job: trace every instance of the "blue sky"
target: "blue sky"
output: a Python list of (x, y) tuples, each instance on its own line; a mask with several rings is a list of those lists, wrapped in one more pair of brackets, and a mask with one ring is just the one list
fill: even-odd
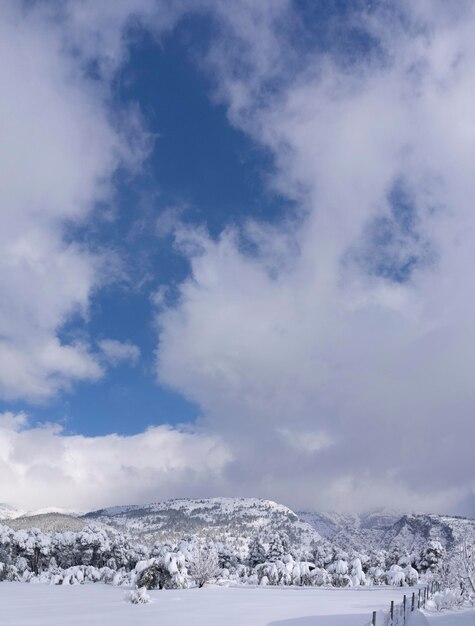
[[(213, 102), (211, 80), (200, 66), (199, 59), (205, 52), (213, 26), (209, 18), (191, 16), (157, 42), (143, 26), (135, 29), (126, 61), (114, 80), (111, 106), (119, 110), (130, 103), (140, 107), (148, 130), (155, 138), (152, 150), (140, 172), (122, 177), (118, 174), (113, 205), (114, 218), (106, 221), (99, 216), (71, 236), (82, 238), (91, 245), (112, 247), (124, 259), (133, 284), (117, 282), (100, 291), (92, 301), (88, 320), (73, 318), (60, 331), (67, 341), (79, 331), (87, 332), (94, 341), (108, 336), (121, 341), (131, 341), (141, 349), (140, 364), (125, 363), (109, 371), (105, 378), (92, 384), (83, 383), (51, 399), (43, 406), (35, 403), (27, 408), (34, 421), (58, 421), (68, 432), (95, 435), (116, 432), (123, 434), (138, 433), (151, 424), (191, 422), (199, 416), (200, 407), (157, 381), (154, 365), (156, 335), (151, 294), (162, 286), (175, 286), (189, 274), (189, 263), (174, 249), (172, 233), (157, 236), (156, 221), (170, 206), (183, 208), (181, 218), (187, 223), (206, 226), (212, 236), (216, 236), (230, 223), (242, 223), (249, 215), (272, 221), (279, 218), (286, 201), (266, 188), (265, 179), (272, 165), (272, 156), (243, 133), (229, 124), (224, 105)], [(16, 410), (25, 403), (1, 402), (0, 410)]]
[(0, 106), (0, 499), (29, 508), (56, 505), (80, 509), (185, 496), (250, 495), (276, 499), (296, 508), (361, 510), (381, 505), (432, 511), (473, 512), (475, 484), (472, 464), (475, 346), (472, 327), (475, 305), (469, 269), (475, 262), (473, 195), (474, 9), (470, 3), (361, 1), (245, 0), (229, 3), (214, 0), (103, 0), (11, 2), (0, 5), (0, 78), (4, 95)]

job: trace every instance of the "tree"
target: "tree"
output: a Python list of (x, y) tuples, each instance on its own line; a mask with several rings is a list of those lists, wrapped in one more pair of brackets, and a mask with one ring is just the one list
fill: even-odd
[(453, 558), (452, 559), (452, 570), (454, 578), (458, 578), (462, 592), (471, 596), (475, 595), (475, 543), (471, 542), (466, 537), (461, 544), (457, 547)]
[(267, 558), (267, 554), (265, 548), (261, 542), (260, 538), (258, 534), (256, 534), (250, 543), (249, 548), (249, 553), (248, 562), (250, 567), (253, 568), (262, 563), (266, 562)]
[(187, 586), (188, 574), (186, 569), (184, 556), (179, 553), (166, 553), (157, 558), (152, 558), (146, 561), (139, 562), (136, 566), (135, 571), (135, 582), (136, 588), (144, 587), (149, 590), (152, 589), (172, 589), (183, 588)]
[(284, 545), (281, 537), (279, 534), (275, 534), (271, 540), (267, 556), (267, 560), (270, 562), (275, 562), (282, 559), (284, 552)]
[(438, 572), (446, 556), (446, 551), (440, 542), (435, 540), (430, 540), (421, 550), (417, 564), (418, 570), (425, 572), (429, 571), (433, 573)]
[(198, 546), (193, 553), (190, 563), (190, 574), (200, 589), (202, 588), (206, 582), (218, 576), (219, 572), (219, 563), (218, 554), (214, 546)]

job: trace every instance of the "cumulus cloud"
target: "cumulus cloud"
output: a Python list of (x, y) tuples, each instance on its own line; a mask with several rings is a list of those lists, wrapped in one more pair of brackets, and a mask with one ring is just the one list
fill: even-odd
[[(472, 458), (474, 392), (471, 375), (475, 361), (472, 322), (475, 312), (469, 270), (474, 264), (474, 111), (475, 17), (473, 5), (418, 2), (402, 3), (394, 10), (384, 2), (373, 11), (349, 16), (372, 44), (349, 57), (340, 50), (305, 50), (297, 72), (294, 58), (284, 61), (290, 46), (279, 17), (290, 11), (287, 3), (268, 10), (243, 3), (238, 11), (220, 15), (232, 37), (212, 48), (208, 60), (218, 81), (216, 94), (228, 107), (230, 121), (273, 152), (277, 169), (269, 184), (298, 203), (294, 218), (271, 228), (251, 223), (244, 230), (226, 229), (216, 241), (203, 232), (178, 232), (178, 244), (192, 262), (192, 277), (181, 285), (179, 304), (160, 312), (159, 378), (202, 406), (207, 427), (231, 443), (235, 459), (225, 473), (234, 490), (254, 489), (297, 506), (353, 508), (384, 505), (454, 511), (474, 490)], [(315, 433), (332, 444), (297, 450), (309, 433)], [(245, 28), (257, 9), (259, 29)]]
[(124, 2), (50, 2), (24, 3), (7, 0), (0, 8), (0, 72), (3, 97), (0, 106), (0, 207), (0, 398), (44, 401), (78, 381), (94, 381), (104, 376), (104, 367), (84, 336), (80, 341), (67, 342), (61, 332), (65, 324), (79, 318), (87, 319), (92, 296), (111, 278), (111, 268), (118, 264), (107, 250), (93, 251), (73, 237), (72, 228), (85, 226), (104, 212), (109, 216), (114, 202), (114, 175), (119, 171), (137, 171), (149, 153), (151, 142), (137, 107), (131, 106), (124, 110), (112, 105), (111, 88), (115, 73), (127, 57), (131, 32), (144, 22), (157, 36), (173, 26), (187, 4), (179, 2), (173, 6), (152, 0), (128, 0)]
[(96, 380), (104, 374), (101, 365), (86, 341), (67, 343), (59, 337), (60, 328), (75, 316), (87, 316), (91, 293), (104, 279), (106, 254), (94, 253), (67, 236), (70, 224), (82, 224), (90, 217), (96, 204), (111, 202), (111, 178), (118, 167), (138, 163), (146, 152), (145, 136), (139, 126), (120, 127), (111, 120), (104, 95), (83, 72), (75, 57), (66, 53), (67, 28), (42, 11), (42, 2), (22, 9), (22, 3), (4, 2), (0, 9), (0, 35), (1, 39), (0, 72), (4, 96), (0, 104), (1, 131), (0, 160), (1, 184), (0, 273), (0, 395), (4, 398), (43, 400), (78, 380)]
[(131, 342), (123, 342), (111, 339), (105, 339), (98, 342), (98, 344), (107, 362), (113, 365), (117, 365), (121, 363), (127, 362), (133, 365), (137, 364), (140, 357), (140, 348)]
[(152, 427), (140, 434), (129, 436), (110, 435), (95, 437), (64, 434), (59, 426), (48, 424), (30, 427), (25, 414), (0, 413), (0, 491), (5, 501), (19, 504), (24, 508), (35, 509), (47, 503), (73, 510), (90, 510), (120, 503), (153, 501), (158, 498), (174, 497), (177, 493), (202, 497), (210, 484), (218, 490), (221, 470), (231, 459), (229, 450), (218, 438), (201, 434), (195, 431), (164, 426)]
[[(166, 3), (131, 0), (122, 3), (85, 1), (78, 3), (3, 3), (0, 9), (0, 67), (5, 98), (0, 102), (2, 142), (0, 146), (0, 393), (3, 398), (44, 399), (80, 380), (96, 380), (104, 375), (104, 360), (92, 350), (87, 338), (66, 343), (60, 329), (75, 316), (87, 317), (91, 296), (107, 278), (105, 257), (70, 239), (68, 226), (86, 223), (113, 195), (113, 177), (120, 167), (138, 168), (150, 146), (138, 112), (122, 115), (110, 109), (109, 82), (127, 55), (128, 34), (140, 19), (156, 34), (171, 28), (185, 10), (210, 10), (219, 25), (204, 64), (215, 80), (213, 96), (226, 105), (230, 123), (243, 130), (274, 155), (275, 170), (268, 180), (271, 189), (293, 200), (295, 208), (281, 223), (266, 224), (250, 221), (241, 229), (228, 227), (214, 240), (202, 229), (185, 229), (171, 210), (157, 226), (158, 234), (175, 233), (178, 248), (190, 260), (191, 272), (171, 306), (159, 291), (157, 370), (159, 379), (201, 406), (199, 432), (160, 426), (131, 437), (67, 435), (54, 425), (29, 427), (25, 415), (3, 415), (0, 430), (0, 473), (3, 498), (30, 508), (45, 505), (85, 508), (178, 495), (255, 495), (274, 498), (294, 506), (360, 509), (380, 505), (451, 511), (474, 501), (472, 455), (474, 391), (471, 376), (475, 363), (473, 320), (475, 309), (469, 271), (474, 264), (474, 122), (475, 13), (472, 4), (417, 0), (393, 5), (383, 2), (339, 16), (337, 44), (320, 47), (290, 1)], [(109, 344), (109, 359), (136, 359), (133, 345)]]

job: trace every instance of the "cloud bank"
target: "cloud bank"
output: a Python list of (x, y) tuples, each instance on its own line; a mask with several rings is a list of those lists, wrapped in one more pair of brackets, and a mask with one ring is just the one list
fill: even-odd
[(28, 508), (35, 509), (47, 502), (73, 510), (82, 511), (122, 503), (152, 501), (158, 493), (169, 498), (174, 497), (177, 489), (183, 491), (186, 484), (189, 493), (199, 491), (204, 484), (215, 484), (217, 489), (222, 466), (230, 459), (230, 453), (218, 438), (197, 435), (193, 431), (165, 426), (152, 427), (136, 436), (123, 437), (113, 434), (100, 437), (88, 437), (80, 435), (65, 435), (59, 426), (50, 424), (31, 427), (25, 414), (0, 414), (0, 486), (2, 498), (8, 502), (23, 504)]

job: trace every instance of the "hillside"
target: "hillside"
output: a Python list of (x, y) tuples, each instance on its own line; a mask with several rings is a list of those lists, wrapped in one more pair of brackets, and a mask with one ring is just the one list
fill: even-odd
[(89, 513), (81, 519), (90, 521), (94, 520), (126, 532), (147, 543), (157, 540), (173, 544), (186, 535), (193, 535), (246, 545), (257, 530), (265, 537), (269, 537), (276, 532), (285, 533), (291, 545), (301, 548), (309, 547), (321, 539), (317, 531), (305, 521), (300, 520), (298, 516), (286, 506), (267, 500), (252, 498), (212, 498), (208, 499), (179, 499), (143, 505), (115, 507)]
[(84, 520), (72, 516), (59, 513), (46, 513), (42, 514), (21, 516), (4, 520), (0, 520), (0, 522), (16, 530), (31, 528), (39, 528), (42, 532), (47, 533), (61, 532), (70, 531), (77, 532), (83, 529), (88, 524)]
[(6, 520), (14, 519), (22, 516), (28, 513), (24, 510), (20, 509), (5, 503), (0, 503), (0, 522)]
[(409, 550), (416, 549), (431, 539), (439, 540), (442, 545), (449, 549), (466, 535), (475, 539), (475, 520), (453, 516), (430, 514), (404, 513), (393, 511), (382, 510), (361, 514), (319, 513), (311, 512), (298, 512), (299, 517), (308, 523), (324, 538), (343, 548), (357, 550), (380, 549), (390, 550), (395, 547), (400, 547)]
[(267, 500), (252, 498), (211, 498), (207, 499), (178, 499), (141, 505), (129, 505), (102, 509), (79, 516), (67, 514), (57, 508), (28, 513), (5, 504), (0, 505), (0, 522), (16, 529), (36, 527), (46, 532), (78, 531), (88, 524), (95, 523), (129, 535), (132, 540), (148, 544), (158, 541), (175, 545), (186, 536), (208, 537), (238, 546), (245, 552), (252, 536), (258, 532), (265, 544), (276, 533), (284, 533), (295, 551), (307, 551), (323, 538), (347, 551), (365, 552), (372, 550), (401, 548), (410, 551), (417, 550), (431, 539), (436, 539), (449, 549), (465, 536), (475, 539), (475, 520), (452, 516), (431, 514), (404, 513), (392, 510), (379, 510), (361, 514), (349, 514), (330, 512), (317, 513), (307, 511), (296, 513), (284, 505)]

